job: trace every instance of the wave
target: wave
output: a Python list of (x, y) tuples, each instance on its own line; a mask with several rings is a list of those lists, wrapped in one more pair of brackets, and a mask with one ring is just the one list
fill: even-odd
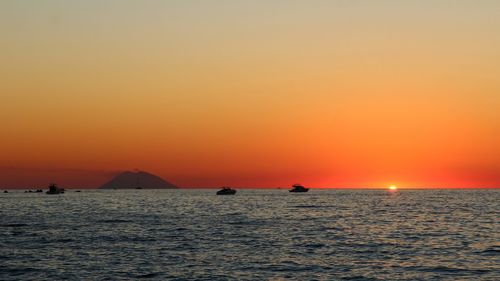
[(29, 226), (28, 224), (20, 223), (12, 223), (10, 224), (0, 224), (0, 227), (24, 227)]

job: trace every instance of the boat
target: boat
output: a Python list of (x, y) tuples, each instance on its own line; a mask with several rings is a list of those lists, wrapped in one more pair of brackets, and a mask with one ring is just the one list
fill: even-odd
[(215, 194), (220, 195), (234, 195), (236, 192), (237, 191), (228, 187), (224, 187)]
[(48, 194), (52, 195), (55, 194), (60, 194), (64, 193), (64, 189), (62, 188), (57, 187), (57, 185), (53, 184), (52, 183), (49, 187), (49, 190), (45, 193)]
[(305, 188), (305, 187), (299, 184), (294, 184), (296, 185), (293, 185), (291, 190), (288, 191), (291, 192), (308, 192), (309, 190), (309, 188)]

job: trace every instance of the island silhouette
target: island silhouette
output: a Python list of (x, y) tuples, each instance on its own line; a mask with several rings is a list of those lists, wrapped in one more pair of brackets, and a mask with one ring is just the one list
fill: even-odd
[(98, 188), (101, 189), (177, 189), (177, 186), (165, 180), (160, 177), (147, 172), (141, 171), (126, 171), (117, 175), (112, 179)]

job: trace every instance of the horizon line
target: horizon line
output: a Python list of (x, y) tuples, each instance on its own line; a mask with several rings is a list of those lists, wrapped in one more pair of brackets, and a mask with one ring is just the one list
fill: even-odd
[[(500, 187), (398, 187), (397, 190), (417, 190), (440, 189), (500, 189)], [(351, 190), (353, 189), (376, 190), (387, 190), (389, 187), (307, 187), (313, 189), (347, 189)], [(165, 190), (188, 189), (220, 189), (222, 186), (198, 187), (182, 187), (178, 186), (177, 188), (144, 188), (140, 190)], [(104, 189), (97, 187), (66, 187), (65, 189), (71, 190), (78, 189), (82, 189), (109, 190), (136, 190), (133, 188), (124, 188), (108, 189)], [(231, 186), (232, 188), (243, 189), (270, 189), (287, 190), (291, 187), (243, 187)], [(40, 187), (2, 187), (0, 190), (21, 190), (40, 189)]]

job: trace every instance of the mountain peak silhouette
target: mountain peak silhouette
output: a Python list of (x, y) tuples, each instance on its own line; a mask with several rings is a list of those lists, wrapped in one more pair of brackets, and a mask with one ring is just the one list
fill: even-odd
[(136, 188), (149, 189), (174, 189), (178, 187), (173, 184), (166, 181), (158, 176), (142, 171), (126, 171), (117, 175), (112, 179), (108, 182), (99, 187), (99, 189), (132, 189)]

